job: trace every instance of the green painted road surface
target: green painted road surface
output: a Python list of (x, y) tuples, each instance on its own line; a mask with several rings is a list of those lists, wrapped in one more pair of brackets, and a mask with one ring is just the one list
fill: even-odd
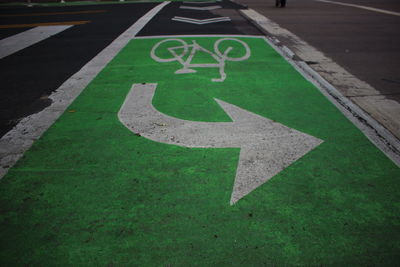
[[(5, 266), (136, 266), (317, 266), (395, 266), (399, 261), (400, 237), (399, 218), (400, 214), (399, 189), (400, 169), (379, 150), (313, 86), (261, 38), (240, 37), (251, 49), (251, 57), (241, 61), (226, 61), (224, 82), (213, 82), (220, 74), (217, 68), (194, 68), (197, 73), (175, 74), (182, 66), (176, 61), (156, 63), (150, 56), (151, 48), (162, 39), (133, 39), (99, 74), (56, 122), (31, 148), (0, 182), (0, 265)], [(190, 148), (154, 142), (130, 131), (119, 120), (117, 115), (133, 83), (158, 83), (153, 105), (159, 111), (170, 116), (191, 121), (226, 122), (232, 121), (213, 98), (222, 100), (322, 140), (321, 144), (233, 205), (229, 203), (239, 157), (240, 148)], [(213, 52), (213, 45), (220, 37), (181, 38), (189, 43), (193, 40)], [(205, 53), (196, 53), (192, 63), (208, 63), (212, 57)], [(233, 46), (229, 56), (244, 53), (243, 48)], [(168, 50), (160, 47), (157, 56), (168, 56)]]

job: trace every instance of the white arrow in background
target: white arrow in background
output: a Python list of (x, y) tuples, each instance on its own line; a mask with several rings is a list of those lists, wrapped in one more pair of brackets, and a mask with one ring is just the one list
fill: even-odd
[(218, 9), (222, 8), (221, 6), (217, 5), (212, 6), (200, 7), (184, 6), (183, 5), (178, 8), (182, 9), (197, 10), (199, 10), (206, 11)]
[(207, 19), (197, 19), (182, 17), (176, 16), (171, 20), (182, 22), (190, 23), (200, 25), (214, 23), (227, 21), (231, 21), (232, 20), (228, 17), (219, 17)]
[(189, 1), (185, 1), (182, 3), (189, 4), (206, 4), (220, 2), (220, 0), (216, 1), (201, 1), (195, 2)]
[(127, 96), (118, 114), (119, 120), (129, 129), (133, 132), (151, 140), (158, 142), (185, 147), (208, 148), (240, 148), (240, 156), (230, 202), (232, 205), (310, 151), (324, 141), (287, 127), (283, 125), (233, 105), (217, 99), (215, 100), (233, 121), (229, 122), (208, 122), (188, 121), (168, 116), (156, 110), (151, 103), (158, 84), (134, 84)]

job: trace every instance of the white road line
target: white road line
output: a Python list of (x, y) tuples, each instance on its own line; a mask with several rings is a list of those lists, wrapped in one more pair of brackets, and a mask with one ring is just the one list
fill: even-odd
[(196, 10), (205, 11), (206, 11), (218, 9), (222, 8), (222, 7), (218, 5), (202, 7), (198, 7), (186, 6), (183, 5), (178, 8), (183, 9)]
[(323, 0), (315, 0), (315, 1), (327, 3), (340, 5), (353, 7), (367, 10), (376, 12), (381, 13), (397, 16), (400, 16), (400, 13), (376, 8), (365, 6), (352, 4), (340, 2), (335, 1)]
[(174, 18), (178, 19), (194, 21), (195, 22), (206, 22), (211, 21), (220, 20), (231, 19), (228, 17), (218, 17), (206, 19), (198, 19), (183, 17), (178, 16), (174, 16)]
[[(400, 107), (399, 103), (383, 99), (380, 103), (372, 102), (365, 106), (362, 102), (357, 101), (357, 96), (363, 96), (368, 99), (370, 94), (374, 95), (378, 92), (369, 85), (353, 76), (318, 50), (302, 40), (297, 36), (252, 9), (238, 11), (252, 22), (263, 32), (268, 36), (267, 40), (272, 47), (279, 53), (286, 58), (289, 63), (293, 66), (320, 90), (351, 122), (361, 130), (370, 141), (374, 144), (397, 165), (400, 167), (400, 142), (388, 129), (396, 129), (398, 122), (398, 111)], [(297, 56), (304, 60), (304, 61), (295, 61), (292, 57), (293, 52), (288, 54), (288, 48), (283, 50), (280, 42), (275, 39), (275, 37), (281, 38), (285, 40), (291, 40)], [(332, 85), (347, 89), (347, 93), (345, 96)], [(317, 63), (311, 68), (305, 61), (313, 61)], [(367, 114), (374, 114), (374, 118)], [(321, 75), (314, 70), (321, 72)]]
[(120, 51), (158, 12), (170, 2), (168, 1), (160, 4), (152, 9), (137, 21), (117, 38), (113, 42), (90, 61), (80, 70), (63, 83), (55, 92), (51, 94), (50, 99), (54, 102), (50, 106), (38, 113), (29, 116), (23, 119), (10, 131), (0, 139), (0, 179), (5, 175), (9, 168), (13, 166), (31, 146), (64, 112), (66, 109), (74, 100), (109, 62), (117, 55)]
[(196, 19), (183, 17), (176, 16), (170, 20), (176, 21), (188, 23), (200, 25), (209, 24), (213, 23), (230, 21), (232, 20), (228, 17), (221, 17), (206, 19)]
[(216, 1), (196, 1), (198, 2), (190, 1), (185, 1), (182, 3), (187, 4), (206, 4), (220, 2), (220, 0)]
[(0, 59), (8, 56), (12, 54), (28, 47), (48, 38), (65, 30), (73, 26), (74, 25), (61, 25), (57, 26), (43, 26), (37, 27), (6, 38), (1, 40), (0, 41)]
[(196, 21), (184, 19), (178, 18), (174, 18), (171, 20), (181, 22), (194, 24), (199, 25), (209, 24), (221, 22), (226, 22), (231, 20), (229, 19), (221, 19), (209, 21)]

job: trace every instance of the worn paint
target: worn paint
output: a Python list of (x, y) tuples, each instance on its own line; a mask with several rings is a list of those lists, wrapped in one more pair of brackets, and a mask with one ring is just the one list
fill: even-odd
[[(173, 73), (179, 62), (157, 63), (149, 55), (152, 47), (162, 39), (134, 39), (107, 66), (80, 95), (68, 109), (76, 112), (66, 112), (33, 146), (0, 183), (0, 214), (2, 245), (0, 255), (4, 265), (96, 265), (306, 265), (394, 265), (398, 258), (398, 227), (399, 169), (388, 159), (311, 84), (260, 38), (241, 38), (251, 47), (252, 55), (247, 61), (233, 62), (229, 67), (231, 75), (221, 84), (210, 81), (217, 71), (203, 68), (197, 73), (177, 76)], [(180, 147), (157, 143), (134, 134), (119, 122), (117, 115), (132, 83), (157, 82), (160, 89), (153, 98), (154, 108), (170, 116), (193, 121), (231, 122), (229, 117), (213, 99), (217, 98), (323, 140), (322, 144), (232, 206), (228, 205), (240, 151), (236, 148), (205, 149)], [(219, 37), (194, 38), (201, 46), (210, 48)]]
[(118, 114), (119, 120), (129, 129), (136, 134), (157, 142), (185, 147), (197, 148), (240, 148), (240, 156), (236, 172), (236, 176), (230, 201), (232, 205), (304, 155), (320, 144), (321, 140), (295, 130), (220, 100), (214, 99), (233, 121), (229, 122), (207, 122), (189, 121), (171, 117), (159, 112), (153, 107), (152, 102), (156, 88), (156, 84), (134, 84)]
[(71, 25), (78, 25), (90, 23), (90, 21), (85, 20), (83, 21), (73, 21), (53, 22), (36, 23), (26, 24), (8, 24), (0, 25), (0, 29), (4, 29), (21, 28), (42, 27), (45, 26), (52, 26)]
[(23, 17), (42, 16), (49, 16), (68, 15), (72, 15), (87, 14), (91, 14), (104, 13), (108, 11), (106, 10), (82, 10), (84, 11), (80, 11), (60, 12), (54, 12), (40, 13), (36, 13), (16, 14), (0, 14), (0, 17)]
[(47, 26), (37, 27), (12, 36), (4, 39), (0, 40), (0, 59), (10, 55), (21, 50), (46, 39), (67, 29), (73, 25), (66, 25), (64, 26)]

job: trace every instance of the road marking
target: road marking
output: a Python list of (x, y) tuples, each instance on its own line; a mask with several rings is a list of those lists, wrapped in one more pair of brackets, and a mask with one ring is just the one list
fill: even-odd
[(103, 13), (108, 11), (106, 10), (87, 10), (89, 11), (84, 11), (66, 12), (61, 12), (43, 13), (37, 13), (19, 14), (14, 14), (0, 15), (0, 17), (19, 17), (38, 16), (42, 16), (61, 15), (66, 15), (85, 14), (90, 14)]
[[(291, 40), (296, 53), (303, 61), (293, 61), (288, 55), (284, 55), (290, 63), (321, 91), (343, 114), (367, 136), (369, 140), (373, 143), (389, 158), (400, 167), (400, 141), (388, 130), (392, 130), (395, 134), (400, 135), (399, 128), (399, 124), (396, 119), (399, 113), (400, 107), (399, 103), (386, 99), (379, 99), (380, 103), (377, 103), (369, 97), (378, 93), (373, 87), (357, 78), (338, 65), (331, 59), (327, 57), (321, 52), (307, 43), (291, 32), (279, 26), (279, 25), (252, 9), (238, 11), (256, 25), (259, 29), (267, 35), (275, 36), (266, 40), (282, 55), (281, 48), (276, 47), (281, 44), (275, 37), (281, 38), (285, 40)], [(304, 61), (313, 61), (319, 63), (310, 68)], [(366, 103), (359, 100), (358, 96), (363, 96), (371, 101)], [(346, 88), (348, 91), (339, 91), (335, 88)], [(372, 114), (376, 114), (374, 119), (365, 112)]]
[(204, 122), (183, 120), (166, 115), (156, 110), (152, 103), (157, 84), (133, 84), (118, 114), (119, 120), (131, 131), (156, 142), (192, 148), (224, 148), (235, 147), (241, 149), (235, 180), (230, 202), (232, 205), (310, 151), (323, 142), (322, 140), (287, 127), (283, 125), (218, 99), (214, 99), (233, 121), (229, 122)]
[(46, 39), (67, 29), (73, 26), (71, 25), (66, 25), (64, 26), (53, 26), (37, 27), (23, 32), (4, 39), (0, 40), (0, 59), (26, 48), (34, 44)]
[(352, 4), (340, 2), (335, 1), (323, 0), (315, 0), (315, 1), (327, 3), (339, 5), (348, 6), (363, 9), (380, 13), (382, 13), (396, 16), (400, 16), (400, 13), (376, 8), (374, 8), (366, 6)]
[[(192, 68), (219, 68), (220, 78), (213, 78), (212, 82), (222, 82), (226, 79), (225, 66), (225, 61), (242, 61), (248, 59), (251, 53), (250, 49), (246, 43), (236, 38), (221, 38), (214, 43), (214, 53), (198, 45), (196, 41), (192, 40), (192, 44), (187, 44), (183, 39), (166, 39), (155, 44), (151, 51), (151, 57), (158, 62), (165, 62), (178, 61), (183, 67), (175, 72), (175, 74), (185, 74), (198, 72)], [(234, 58), (227, 56), (234, 48), (230, 46), (226, 47), (226, 50), (222, 53), (220, 50), (220, 46), (222, 42), (227, 42), (231, 41), (231, 44), (238, 43), (245, 49), (244, 54)], [(218, 63), (212, 63), (192, 64), (193, 57), (195, 56), (198, 51), (208, 54)], [(167, 58), (161, 58), (156, 55), (156, 50), (163, 44), (168, 42), (173, 44), (177, 42), (182, 45), (167, 48), (170, 54)], [(181, 51), (181, 54), (177, 54), (176, 50)], [(190, 53), (188, 57), (185, 56)]]
[(52, 26), (71, 25), (78, 25), (90, 23), (90, 21), (71, 21), (67, 22), (54, 22), (42, 23), (24, 24), (14, 24), (4, 25), (0, 25), (0, 29), (20, 28), (30, 28), (44, 26)]
[(66, 109), (83, 90), (97, 75), (120, 51), (161, 9), (171, 2), (166, 1), (153, 8), (138, 20), (95, 57), (90, 61), (79, 71), (73, 75), (66, 81), (53, 93), (49, 97), (54, 103), (38, 113), (29, 116), (23, 119), (10, 131), (0, 139), (0, 179), (7, 173), (8, 169), (14, 165), (31, 146), (54, 122)]
[[(214, 71), (205, 69), (203, 77), (177, 76), (171, 73), (178, 64), (174, 62), (161, 64), (153, 61), (149, 55), (151, 49), (160, 39), (132, 39), (102, 71), (74, 102), (62, 116), (9, 173), (1, 185), (0, 198), (3, 226), (0, 230), (7, 246), (2, 261), (27, 263), (45, 261), (60, 265), (77, 265), (82, 262), (108, 262), (112, 253), (115, 264), (162, 265), (178, 262), (197, 262), (201, 265), (208, 265), (212, 262), (240, 262), (245, 256), (247, 265), (280, 265), (297, 264), (310, 265), (316, 262), (332, 262), (331, 251), (337, 251), (337, 258), (357, 257), (356, 264), (363, 265), (367, 261), (382, 264), (382, 258), (373, 257), (383, 251), (392, 251), (397, 243), (397, 238), (389, 238), (398, 227), (394, 219), (399, 213), (398, 201), (400, 194), (397, 181), (400, 176), (400, 170), (368, 141), (314, 86), (307, 81), (265, 42), (263, 36), (250, 39), (243, 35), (242, 39), (251, 47), (252, 56), (249, 60), (235, 63), (237, 74), (223, 83), (210, 83)], [(213, 98), (218, 98), (321, 139), (323, 143), (232, 206), (229, 205), (240, 152), (240, 148), (189, 148), (158, 143), (134, 134), (118, 121), (118, 113), (133, 83), (159, 82), (153, 104), (157, 110), (174, 117), (194, 121), (233, 122)], [(66, 244), (63, 248), (71, 257), (48, 257), (45, 247), (57, 246), (58, 241)], [(205, 47), (211, 47), (215, 40), (225, 36), (211, 38), (189, 37)], [(49, 230), (67, 220), (67, 228), (54, 229), (48, 241)], [(368, 226), (375, 237), (382, 236), (371, 245), (371, 235), (364, 234)], [(345, 248), (356, 243), (359, 248), (355, 254)], [(390, 263), (397, 256), (394, 251), (384, 263)], [(141, 257), (132, 257), (132, 251), (144, 252)], [(108, 253), (98, 253), (93, 246), (103, 249)], [(22, 205), (24, 210), (16, 216), (16, 209)], [(84, 234), (89, 225), (93, 231), (90, 235)], [(165, 72), (165, 65), (170, 65), (170, 72)], [(26, 257), (25, 250), (36, 258)], [(319, 246), (312, 245), (318, 237)], [(332, 234), (338, 242), (332, 242)], [(195, 253), (187, 253), (192, 247)]]
[(171, 19), (175, 21), (183, 22), (200, 25), (207, 24), (215, 23), (220, 22), (230, 21), (232, 20), (228, 17), (219, 17), (207, 19), (196, 19), (184, 17), (175, 16), (175, 17)]
[(184, 6), (183, 5), (178, 8), (182, 9), (197, 10), (206, 11), (218, 9), (222, 8), (221, 6), (217, 5), (212, 6), (200, 7)]
[(198, 2), (192, 1), (185, 1), (182, 3), (189, 4), (206, 4), (220, 2), (219, 0), (217, 1), (196, 1)]

